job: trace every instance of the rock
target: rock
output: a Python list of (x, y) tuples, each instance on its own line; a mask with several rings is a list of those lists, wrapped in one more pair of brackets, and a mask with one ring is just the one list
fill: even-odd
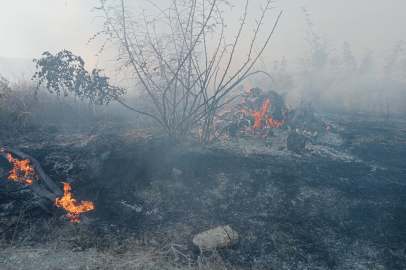
[(288, 136), (287, 141), (287, 148), (292, 151), (299, 154), (305, 147), (307, 139), (306, 137), (295, 132), (291, 132)]
[(231, 227), (227, 225), (225, 226), (220, 226), (200, 233), (196, 235), (193, 239), (193, 243), (203, 250), (213, 250), (218, 248), (222, 248), (236, 244), (238, 241), (238, 233), (231, 228)]
[(182, 174), (182, 171), (176, 168), (173, 168), (173, 172), (175, 176), (178, 176)]

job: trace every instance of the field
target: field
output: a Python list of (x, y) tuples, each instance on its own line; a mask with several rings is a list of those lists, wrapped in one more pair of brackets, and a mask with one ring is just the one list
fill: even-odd
[[(80, 222), (72, 224), (66, 219), (65, 212), (55, 207), (51, 201), (37, 196), (23, 184), (7, 181), (8, 172), (13, 166), (5, 159), (0, 159), (0, 237), (1, 251), (0, 269), (139, 269), (220, 269), (406, 269), (406, 179), (406, 120), (400, 116), (372, 115), (360, 112), (350, 113), (335, 111), (315, 114), (332, 128), (321, 131), (317, 140), (307, 145), (311, 150), (296, 154), (286, 149), (287, 128), (274, 128), (275, 137), (264, 139), (222, 137), (206, 146), (192, 140), (180, 145), (168, 144), (159, 132), (147, 121), (141, 122), (126, 118), (100, 119), (89, 124), (59, 125), (20, 132), (0, 130), (0, 145), (20, 150), (38, 160), (46, 173), (56, 183), (63, 181), (70, 182), (74, 199), (94, 202), (95, 209), (81, 215)], [(220, 225), (230, 225), (239, 235), (239, 244), (212, 252), (202, 252), (192, 243), (193, 235)]]

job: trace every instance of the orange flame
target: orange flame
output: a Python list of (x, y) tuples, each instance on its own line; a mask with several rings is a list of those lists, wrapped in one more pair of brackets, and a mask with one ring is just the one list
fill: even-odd
[(69, 184), (65, 182), (60, 182), (64, 184), (64, 195), (61, 199), (57, 198), (56, 197), (55, 206), (64, 208), (68, 213), (67, 217), (69, 218), (71, 223), (79, 222), (78, 218), (80, 213), (86, 212), (91, 210), (95, 208), (92, 202), (82, 201), (81, 200), (81, 205), (77, 205), (75, 204), (76, 200), (72, 198), (71, 197), (71, 188)]
[(283, 119), (280, 121), (274, 119), (270, 116), (266, 115), (266, 114), (270, 101), (269, 97), (268, 99), (264, 101), (263, 105), (261, 107), (260, 111), (254, 111), (251, 115), (255, 117), (255, 120), (254, 127), (258, 127), (262, 128), (264, 125), (264, 120), (266, 125), (270, 127), (279, 127), (283, 125), (286, 118), (284, 110), (281, 107), (282, 115)]
[(326, 130), (330, 130), (331, 128), (332, 127), (328, 126), (327, 125)]
[[(13, 168), (10, 172), (8, 179), (29, 185), (33, 184), (30, 178), (38, 178), (35, 174), (34, 169), (31, 165), (27, 164), (31, 161), (27, 159), (22, 161), (21, 161), (16, 158), (12, 158), (11, 154), (7, 153), (7, 157), (9, 162), (14, 164)], [(5, 149), (1, 149), (2, 153)]]

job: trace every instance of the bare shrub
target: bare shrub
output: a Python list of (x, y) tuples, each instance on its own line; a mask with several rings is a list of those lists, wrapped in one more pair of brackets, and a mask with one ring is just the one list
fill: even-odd
[[(223, 105), (220, 101), (238, 84), (251, 75), (264, 72), (251, 70), (268, 44), (276, 25), (268, 31), (262, 44), (258, 44), (259, 32), (262, 28), (265, 16), (270, 7), (271, 0), (264, 1), (261, 17), (256, 21), (256, 27), (250, 38), (251, 42), (246, 56), (236, 55), (236, 48), (243, 37), (242, 33), (247, 20), (249, 0), (246, 5), (239, 22), (239, 27), (235, 37), (229, 42), (226, 37), (227, 26), (226, 19), (223, 15), (225, 8), (231, 6), (227, 0), (200, 0), (186, 1), (174, 0), (169, 7), (163, 8), (148, 0), (157, 13), (149, 14), (144, 9), (139, 16), (134, 15), (133, 9), (126, 0), (111, 2), (101, 0), (101, 6), (94, 9), (102, 12), (105, 22), (103, 32), (117, 52), (118, 71), (125, 75), (126, 79), (134, 81), (134, 85), (140, 85), (141, 94), (146, 100), (142, 108), (131, 108), (123, 103), (122, 99), (115, 99), (133, 111), (152, 117), (163, 128), (168, 139), (174, 141), (183, 141), (193, 128), (200, 127), (200, 136), (203, 141), (209, 141), (211, 137), (213, 120), (217, 109)], [(236, 65), (236, 58), (243, 59), (242, 63), (236, 71), (232, 71), (232, 66)], [(253, 48), (259, 48), (257, 52)]]

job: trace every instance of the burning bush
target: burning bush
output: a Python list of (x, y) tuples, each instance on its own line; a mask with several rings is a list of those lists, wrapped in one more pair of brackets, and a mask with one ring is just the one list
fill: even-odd
[(279, 128), (284, 126), (285, 122), (291, 115), (291, 111), (280, 95), (274, 91), (264, 92), (259, 88), (251, 88), (246, 91), (241, 102), (230, 108), (224, 110), (221, 114), (221, 118), (229, 122), (230, 122), (226, 128), (230, 136), (243, 135), (247, 135), (251, 136), (260, 135), (263, 137), (270, 135), (270, 128)]

